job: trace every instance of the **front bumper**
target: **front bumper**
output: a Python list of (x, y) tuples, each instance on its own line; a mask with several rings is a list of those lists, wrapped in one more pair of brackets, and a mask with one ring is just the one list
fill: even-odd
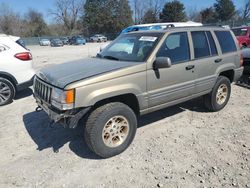
[(38, 98), (35, 97), (37, 103), (40, 108), (47, 113), (49, 117), (52, 121), (56, 123), (58, 122), (70, 128), (75, 128), (78, 124), (79, 120), (90, 110), (90, 107), (83, 108), (77, 109), (68, 110), (62, 111), (55, 108), (46, 103)]
[(26, 89), (31, 86), (33, 85), (34, 77), (34, 75), (30, 80), (19, 84), (17, 84), (17, 91), (20, 91)]

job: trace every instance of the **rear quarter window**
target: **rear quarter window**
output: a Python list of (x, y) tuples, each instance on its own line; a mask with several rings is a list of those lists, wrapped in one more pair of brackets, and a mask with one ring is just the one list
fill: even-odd
[(232, 36), (230, 31), (215, 31), (215, 34), (218, 40), (221, 47), (222, 53), (225, 54), (223, 53), (228, 53), (237, 51), (237, 48), (234, 40)]
[(25, 45), (24, 41), (20, 39), (16, 41), (17, 44), (21, 46), (27, 50), (28, 50)]

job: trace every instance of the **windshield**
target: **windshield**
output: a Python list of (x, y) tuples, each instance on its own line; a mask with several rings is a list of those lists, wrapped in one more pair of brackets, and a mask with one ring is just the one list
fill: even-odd
[(158, 42), (161, 37), (162, 37), (163, 33), (129, 33), (131, 34), (126, 34), (122, 35), (119, 37), (102, 51), (97, 57), (115, 60), (126, 61), (144, 62), (149, 56)]
[(246, 36), (247, 34), (247, 29), (245, 28), (238, 28), (236, 29), (232, 29), (233, 33), (234, 31), (235, 36)]

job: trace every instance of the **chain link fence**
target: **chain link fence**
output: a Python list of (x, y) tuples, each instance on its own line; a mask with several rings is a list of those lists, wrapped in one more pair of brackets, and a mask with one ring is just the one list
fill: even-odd
[[(42, 39), (46, 39), (51, 40), (51, 39), (60, 38), (58, 39), (66, 37), (69, 38), (73, 36), (42, 36), (40, 37), (25, 37), (21, 39), (24, 41), (25, 45), (37, 45), (41, 44), (38, 42)], [(106, 36), (108, 40), (114, 40), (118, 35), (119, 37), (119, 33), (108, 33), (103, 35)], [(90, 37), (94, 35), (96, 34), (91, 35), (87, 36), (82, 35), (78, 35), (81, 36), (86, 39), (87, 43), (88, 42), (90, 41)]]

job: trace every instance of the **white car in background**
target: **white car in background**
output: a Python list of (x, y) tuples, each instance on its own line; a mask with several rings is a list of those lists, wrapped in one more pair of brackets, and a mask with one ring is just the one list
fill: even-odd
[(93, 42), (107, 42), (107, 37), (106, 37), (103, 35), (97, 34), (95, 35), (91, 37), (90, 36), (90, 41)]
[(32, 85), (33, 81), (33, 77), (35, 73), (32, 67), (32, 56), (28, 49), (25, 48), (24, 43), (20, 39), (20, 37), (10, 36), (4, 34), (0, 34), (0, 106), (6, 105), (11, 102), (15, 96), (16, 92), (20, 91), (27, 88)]
[(159, 23), (153, 23), (145, 24), (133, 25), (126, 28), (122, 30), (121, 34), (132, 32), (140, 31), (151, 30), (162, 30), (171, 27), (194, 27), (203, 26), (203, 24), (198, 22), (188, 21), (186, 22), (177, 22)]
[(51, 43), (50, 40), (46, 39), (41, 39), (39, 42), (40, 46), (50, 46)]

